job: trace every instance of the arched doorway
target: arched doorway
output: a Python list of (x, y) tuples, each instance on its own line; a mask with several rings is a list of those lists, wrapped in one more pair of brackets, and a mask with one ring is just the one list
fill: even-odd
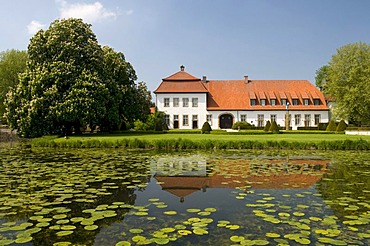
[(222, 114), (221, 116), (220, 114), (219, 120), (220, 128), (223, 129), (231, 129), (233, 124), (233, 116), (230, 114)]

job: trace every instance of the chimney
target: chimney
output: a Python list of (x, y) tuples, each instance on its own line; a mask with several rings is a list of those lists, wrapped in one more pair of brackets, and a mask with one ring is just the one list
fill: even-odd
[(182, 65), (180, 67), (180, 71), (184, 71), (185, 67), (186, 66)]
[(206, 76), (203, 76), (202, 79), (202, 81), (204, 84), (208, 82), (207, 81)]
[(248, 83), (248, 76), (244, 76), (244, 82), (247, 83)]

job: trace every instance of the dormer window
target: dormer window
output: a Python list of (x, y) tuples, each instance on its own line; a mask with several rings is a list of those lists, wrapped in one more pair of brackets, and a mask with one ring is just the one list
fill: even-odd
[(293, 99), (292, 102), (293, 105), (298, 105), (298, 99)]
[(305, 106), (309, 105), (309, 99), (303, 99), (303, 103)]
[(271, 106), (275, 106), (276, 104), (276, 99), (271, 99), (270, 102)]
[(315, 106), (320, 105), (320, 99), (314, 99), (314, 105), (317, 105)]
[(263, 106), (267, 105), (266, 104), (266, 100), (265, 99), (261, 99), (260, 101), (260, 105)]
[(284, 105), (284, 107), (287, 103), (287, 99), (281, 99), (281, 105)]
[(251, 99), (250, 102), (251, 106), (255, 106), (256, 104), (256, 99)]

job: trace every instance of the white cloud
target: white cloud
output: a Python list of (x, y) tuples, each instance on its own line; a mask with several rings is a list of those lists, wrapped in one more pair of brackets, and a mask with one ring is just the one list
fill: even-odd
[(58, 2), (60, 6), (60, 18), (81, 18), (86, 22), (91, 23), (99, 21), (104, 19), (111, 18), (115, 18), (119, 15), (118, 14), (117, 12), (106, 9), (100, 2), (90, 3), (92, 4), (84, 3), (75, 3), (71, 4), (64, 0), (56, 0), (57, 4)]
[(40, 29), (44, 29), (46, 26), (46, 25), (41, 23), (38, 21), (32, 20), (34, 21), (32, 21), (27, 25), (28, 33), (32, 35), (36, 34)]
[(134, 11), (132, 9), (127, 11), (126, 10), (126, 15), (132, 15)]

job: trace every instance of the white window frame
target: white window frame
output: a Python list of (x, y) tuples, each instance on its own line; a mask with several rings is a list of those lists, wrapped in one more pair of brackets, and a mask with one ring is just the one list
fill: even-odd
[(276, 114), (271, 114), (270, 117), (271, 124), (274, 120), (276, 123), (277, 119), (277, 115)]
[(240, 121), (243, 122), (247, 122), (247, 114), (241, 114), (240, 117)]
[(212, 126), (212, 115), (210, 114), (209, 113), (206, 117), (208, 123)]
[(189, 119), (188, 115), (183, 115), (183, 123), (182, 121), (183, 125), (184, 126), (188, 126), (189, 124)]
[(267, 105), (266, 104), (266, 100), (265, 99), (261, 99), (260, 101), (260, 105), (263, 106)]
[(164, 98), (164, 107), (170, 107), (170, 98)]
[(192, 107), (198, 107), (198, 98), (192, 98)]
[(179, 98), (173, 98), (173, 107), (179, 107)]
[(275, 106), (276, 104), (276, 99), (271, 99), (270, 102), (271, 106)]
[(287, 104), (287, 99), (281, 99), (281, 105), (286, 106)]
[(166, 114), (165, 117), (165, 122), (168, 127), (170, 127), (170, 115)]
[(250, 99), (250, 105), (252, 106), (256, 106), (256, 99)]
[(298, 126), (300, 125), (301, 118), (301, 114), (295, 114), (294, 118), (295, 116), (295, 125)]
[(308, 104), (309, 106), (309, 99), (303, 99), (303, 105), (307, 106)]
[(183, 106), (184, 107), (189, 107), (189, 98), (182, 98)]

